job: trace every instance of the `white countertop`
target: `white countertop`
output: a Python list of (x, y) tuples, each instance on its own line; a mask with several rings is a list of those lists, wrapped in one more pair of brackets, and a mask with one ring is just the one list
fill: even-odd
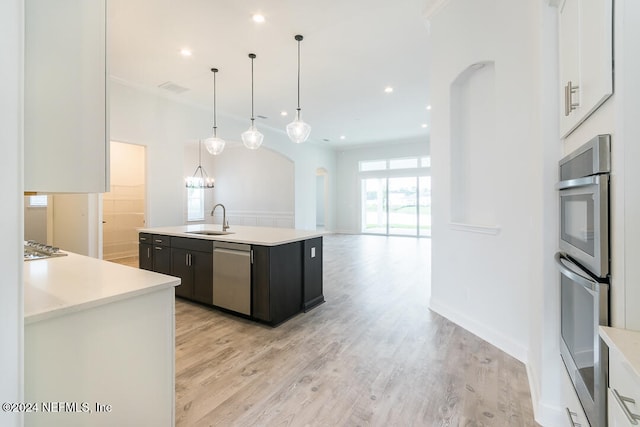
[(319, 231), (284, 228), (244, 226), (232, 226), (227, 231), (228, 234), (218, 235), (189, 234), (193, 232), (204, 231), (221, 231), (221, 225), (217, 224), (194, 224), (192, 225), (187, 225), (167, 227), (143, 228), (138, 229), (138, 232), (200, 239), (229, 242), (261, 245), (266, 246), (274, 246), (308, 239), (321, 236), (325, 233)]
[(615, 349), (626, 361), (636, 375), (640, 378), (640, 331), (635, 331), (610, 327), (600, 326), (599, 334), (610, 349)]
[(164, 288), (173, 287), (180, 284), (179, 278), (130, 267), (85, 256), (70, 253), (66, 256), (28, 261), (24, 261), (24, 323), (28, 324), (124, 299), (133, 297)]

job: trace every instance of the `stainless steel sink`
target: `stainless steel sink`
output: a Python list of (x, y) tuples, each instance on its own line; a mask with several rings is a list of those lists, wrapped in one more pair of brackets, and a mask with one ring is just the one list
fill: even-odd
[(201, 230), (197, 231), (186, 231), (185, 233), (189, 234), (208, 235), (214, 236), (219, 235), (223, 235), (234, 234), (234, 232), (222, 231), (204, 230)]

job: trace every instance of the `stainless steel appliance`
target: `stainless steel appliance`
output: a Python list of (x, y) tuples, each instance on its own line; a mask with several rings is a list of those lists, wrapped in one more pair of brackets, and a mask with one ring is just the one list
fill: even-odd
[(599, 340), (598, 325), (609, 325), (608, 308), (608, 283), (599, 281), (564, 255), (558, 252), (556, 258), (561, 274), (561, 337), (560, 350), (563, 361), (591, 426), (605, 426), (606, 414), (606, 396), (607, 392), (606, 377), (608, 353)]
[(247, 315), (251, 315), (251, 274), (252, 254), (250, 245), (225, 242), (215, 242), (213, 253), (213, 305)]
[(560, 197), (560, 249), (581, 264), (598, 277), (606, 277), (609, 272), (609, 205), (610, 135), (599, 135), (560, 161), (560, 181), (557, 186)]
[(24, 241), (24, 260), (27, 261), (56, 257), (66, 256), (67, 253), (60, 251), (59, 248), (39, 243), (32, 240)]
[(606, 387), (607, 353), (599, 338), (598, 325), (609, 325), (609, 197), (610, 135), (599, 135), (560, 161), (559, 169), (560, 181), (557, 186), (560, 199), (560, 251), (555, 257), (561, 276), (560, 284), (561, 318), (560, 330), (561, 334), (560, 353), (588, 420), (592, 427), (606, 426)]

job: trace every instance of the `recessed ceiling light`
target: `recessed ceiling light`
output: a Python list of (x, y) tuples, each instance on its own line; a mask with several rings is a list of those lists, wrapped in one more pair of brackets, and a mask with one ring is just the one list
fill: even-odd
[(265, 22), (265, 18), (263, 15), (259, 14), (255, 14), (252, 16), (252, 20), (257, 23), (261, 23)]
[(421, 126), (422, 128), (426, 128), (429, 126), (426, 124), (422, 124)]
[(393, 88), (389, 86), (388, 86), (384, 89), (385, 93), (391, 93), (393, 92)]
[(429, 110), (431, 110), (432, 106), (431, 108), (431, 105), (427, 105), (426, 109)]
[(181, 48), (180, 54), (185, 57), (190, 57), (192, 55), (192, 51), (190, 49), (184, 48), (182, 50)]
[(288, 115), (287, 111), (281, 111), (280, 115), (282, 116), (286, 116)]
[(341, 135), (339, 138), (342, 140), (346, 139), (346, 136), (345, 135)]

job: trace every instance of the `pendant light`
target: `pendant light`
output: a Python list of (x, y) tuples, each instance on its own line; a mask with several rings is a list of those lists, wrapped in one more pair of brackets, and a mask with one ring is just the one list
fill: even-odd
[(219, 70), (216, 68), (211, 68), (213, 75), (213, 132), (212, 136), (208, 138), (204, 141), (206, 149), (210, 154), (215, 155), (219, 155), (223, 150), (225, 146), (225, 141), (222, 139), (217, 137), (216, 109), (216, 74)]
[(286, 126), (286, 130), (289, 137), (294, 143), (301, 143), (307, 140), (310, 134), (311, 129), (310, 125), (302, 121), (301, 117), (300, 98), (300, 43), (303, 39), (303, 35), (296, 35), (295, 39), (298, 43), (298, 67), (297, 72), (298, 80), (297, 91), (298, 95), (297, 100), (298, 100), (295, 120)]
[(214, 179), (209, 177), (205, 170), (201, 165), (201, 147), (202, 143), (199, 139), (199, 156), (198, 165), (192, 176), (185, 179), (185, 184), (187, 188), (197, 188), (210, 189), (214, 188)]
[(241, 134), (241, 138), (246, 148), (250, 149), (255, 150), (259, 148), (263, 141), (264, 135), (257, 130), (254, 123), (254, 89), (253, 66), (253, 62), (256, 57), (256, 55), (252, 53), (248, 55), (251, 60), (251, 124), (249, 129)]

